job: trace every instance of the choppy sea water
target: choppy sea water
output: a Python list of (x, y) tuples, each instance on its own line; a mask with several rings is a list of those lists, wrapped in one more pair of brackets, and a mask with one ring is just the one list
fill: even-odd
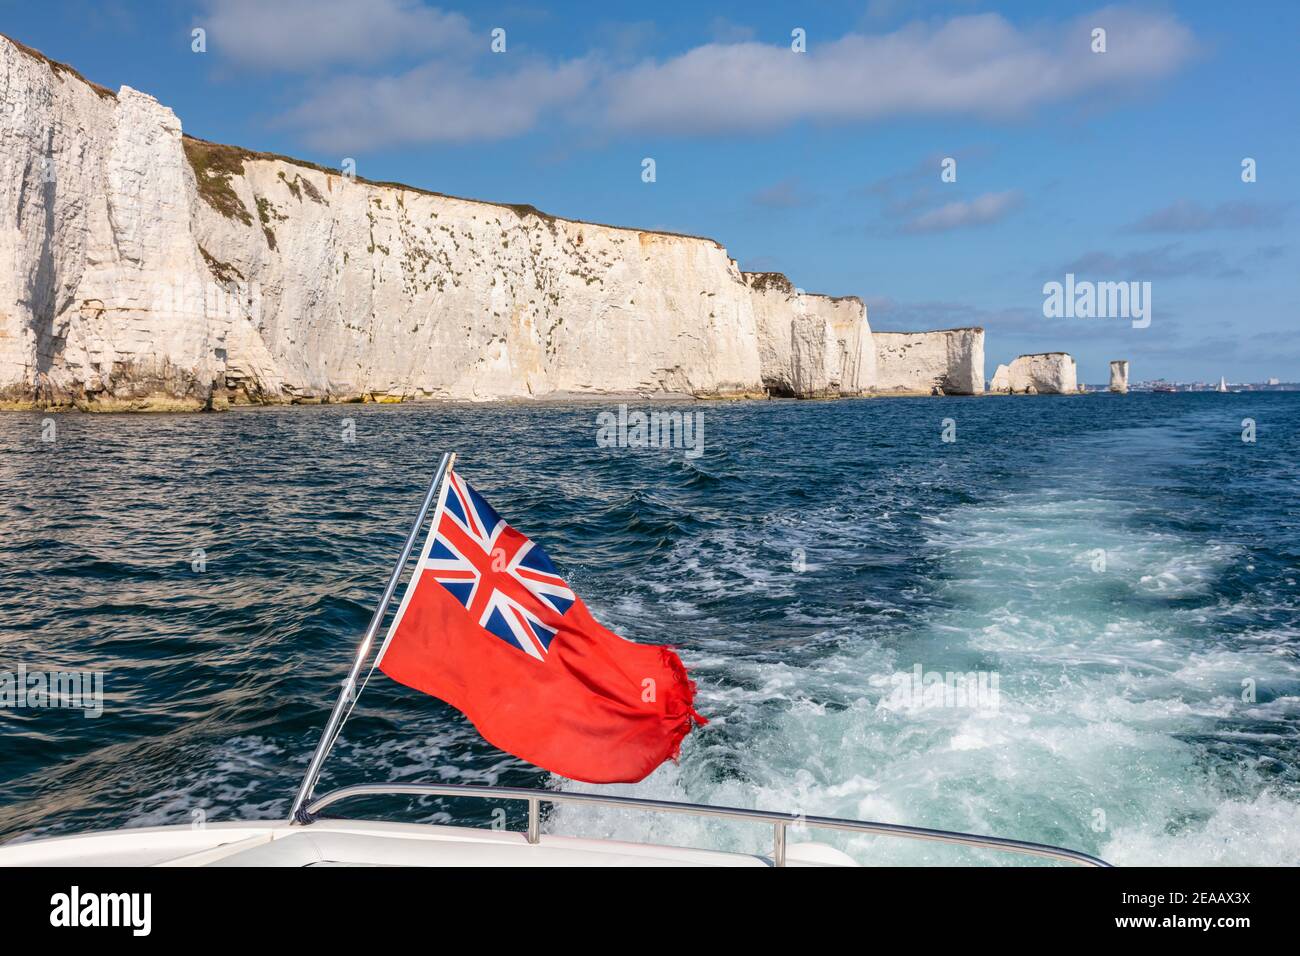
[[(675, 644), (699, 684), (698, 706), (712, 721), (687, 739), (680, 762), (618, 792), (965, 830), (1072, 846), (1119, 863), (1300, 863), (1300, 394), (1232, 394), (723, 403), (684, 406), (704, 416), (704, 453), (597, 447), (595, 406), (328, 406), (185, 416), (54, 416), (0, 415), (0, 671), (99, 671), (105, 682), (101, 717), (66, 709), (0, 708), (0, 840), (82, 829), (283, 816), (440, 451), (460, 451), (461, 470), (514, 526), (537, 539), (603, 622), (633, 640)], [(358, 781), (442, 781), (581, 789), (486, 746), (457, 712), (376, 673), (331, 758), (318, 791)], [(765, 852), (770, 835), (761, 827), (565, 807), (547, 819), (551, 831)], [(866, 864), (1005, 862), (989, 853), (869, 837), (795, 832), (790, 839), (830, 841)], [(492, 809), (469, 801), (421, 800), (340, 804), (340, 811), (444, 822), (488, 823)], [(899, 692), (920, 672), (996, 676), (997, 692), (977, 699)], [(1242, 441), (1246, 418), (1255, 420), (1255, 442)]]

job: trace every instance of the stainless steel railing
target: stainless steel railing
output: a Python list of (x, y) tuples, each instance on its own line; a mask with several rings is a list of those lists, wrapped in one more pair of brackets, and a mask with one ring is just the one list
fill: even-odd
[(786, 830), (791, 826), (871, 834), (889, 837), (946, 843), (1047, 858), (1083, 866), (1110, 867), (1105, 861), (1081, 852), (1059, 847), (1004, 838), (892, 824), (740, 808), (734, 808), (611, 795), (559, 792), (524, 788), (451, 785), (414, 785), (394, 783), (345, 787), (320, 796), (306, 807), (308, 818), (334, 803), (361, 796), (388, 795), (466, 797), (493, 800), (514, 800), (527, 802), (528, 808), (527, 842), (537, 844), (540, 840), (540, 806), (542, 802), (596, 805), (770, 824), (773, 828), (772, 866), (786, 866)]

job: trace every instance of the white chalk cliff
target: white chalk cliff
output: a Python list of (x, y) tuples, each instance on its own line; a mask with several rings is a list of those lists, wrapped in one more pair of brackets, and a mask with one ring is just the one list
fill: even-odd
[(840, 396), (882, 391), (982, 392), (982, 331), (873, 336), (861, 300), (802, 294), (775, 273), (743, 274), (721, 245), (709, 239), (560, 219), (527, 207), (466, 200), (396, 185), (371, 183), (306, 163), (185, 137), (175, 113), (129, 86), (115, 93), (21, 45), (0, 39), (0, 405), (73, 404), (86, 408), (189, 408), (245, 402), (569, 397), (581, 395)]
[(977, 395), (984, 392), (984, 330), (979, 327), (927, 332), (873, 332), (877, 363), (877, 387), (878, 391), (914, 394)]
[(763, 385), (773, 396), (826, 397), (862, 395), (876, 386), (876, 355), (864, 304), (856, 297), (832, 297), (802, 292), (780, 273), (743, 273), (751, 292), (756, 322), (760, 363)]

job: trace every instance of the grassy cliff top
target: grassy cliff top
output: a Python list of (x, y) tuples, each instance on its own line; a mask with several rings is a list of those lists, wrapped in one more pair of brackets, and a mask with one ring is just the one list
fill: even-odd
[(0, 37), (12, 44), (17, 50), (30, 58), (46, 65), (57, 75), (71, 77), (85, 84), (93, 90), (100, 96), (107, 99), (116, 99), (117, 95), (115, 91), (91, 81), (69, 65), (53, 60), (34, 48), (29, 47), (6, 34), (0, 33)]

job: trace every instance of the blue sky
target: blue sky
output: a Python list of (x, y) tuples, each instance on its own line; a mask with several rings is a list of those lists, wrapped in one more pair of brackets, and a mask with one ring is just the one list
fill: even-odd
[[(1300, 5), (1295, 2), (1142, 4), (924, 2), (678, 3), (421, 4), (416, 0), (209, 0), (0, 2), (0, 31), (70, 64), (98, 83), (142, 89), (173, 108), (191, 134), (334, 165), (351, 156), (360, 175), (470, 197), (529, 203), (561, 216), (706, 235), (721, 241), (746, 270), (780, 270), (807, 291), (861, 295), (876, 329), (923, 329), (984, 325), (988, 370), (1020, 353), (1062, 349), (1077, 355), (1085, 382), (1105, 382), (1108, 358), (1131, 358), (1134, 379), (1300, 380), (1297, 158), (1300, 154)], [(1070, 271), (1083, 280), (1152, 282), (1151, 325), (1141, 329), (1122, 319), (1047, 319), (1042, 286)], [(957, 159), (957, 181), (941, 182), (940, 160)], [(1106, 29), (1106, 52), (1091, 50), (1093, 27)], [(1257, 163), (1257, 182), (1241, 182), (1244, 157)], [(206, 30), (206, 53), (191, 51), (195, 27)], [(505, 29), (505, 53), (490, 51), (494, 28)], [(641, 181), (645, 157), (656, 160), (656, 182)], [(790, 50), (795, 28), (806, 32), (806, 53)]]

